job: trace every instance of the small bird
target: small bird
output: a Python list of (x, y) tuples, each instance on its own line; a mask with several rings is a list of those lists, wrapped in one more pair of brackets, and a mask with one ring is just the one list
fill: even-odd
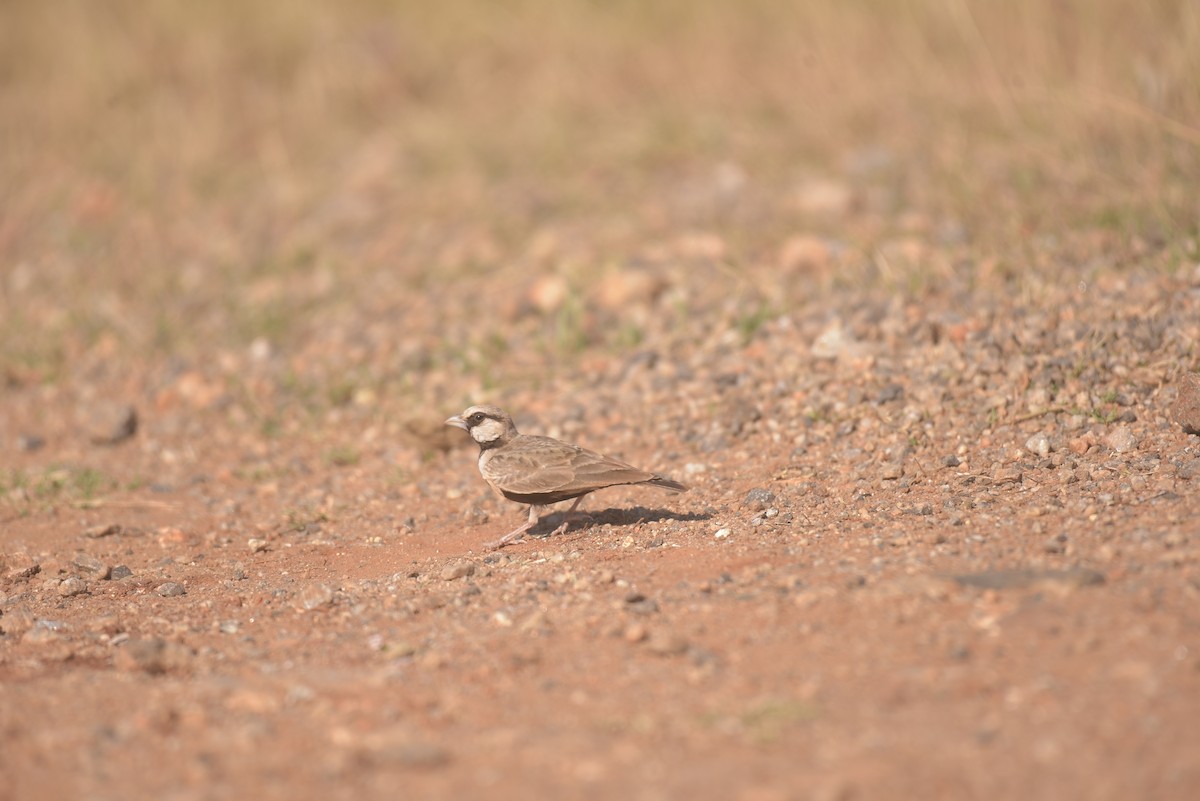
[[(508, 413), (493, 405), (477, 405), (447, 419), (444, 424), (466, 430), (480, 447), (478, 465), (482, 476), (495, 491), (512, 501), (530, 504), (528, 521), (486, 547), (499, 548), (518, 539), (538, 522), (544, 506), (574, 498), (566, 518), (573, 514), (583, 496), (600, 489), (618, 485), (649, 485), (674, 493), (686, 492), (688, 488), (679, 482), (635, 467), (612, 457), (548, 437), (520, 434)], [(565, 519), (555, 534), (564, 532), (568, 524)]]

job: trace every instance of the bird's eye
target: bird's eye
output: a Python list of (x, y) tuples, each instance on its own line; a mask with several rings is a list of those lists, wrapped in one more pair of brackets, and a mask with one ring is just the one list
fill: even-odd
[(483, 421), (485, 416), (481, 413), (477, 412), (468, 417), (468, 422), (473, 426), (478, 424)]

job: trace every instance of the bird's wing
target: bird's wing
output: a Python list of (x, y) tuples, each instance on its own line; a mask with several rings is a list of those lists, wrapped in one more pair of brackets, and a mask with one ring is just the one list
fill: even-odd
[(502, 491), (523, 495), (529, 494), (573, 492), (587, 492), (618, 484), (638, 483), (653, 478), (654, 474), (643, 471), (621, 461), (590, 450), (560, 442), (551, 438), (526, 436), (504, 448), (496, 449), (482, 468), (487, 479)]

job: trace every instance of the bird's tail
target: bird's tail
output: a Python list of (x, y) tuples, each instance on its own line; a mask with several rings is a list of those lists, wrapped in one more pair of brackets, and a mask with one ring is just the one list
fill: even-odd
[(660, 476), (656, 475), (643, 483), (674, 493), (680, 493), (688, 491), (688, 487), (682, 483)]

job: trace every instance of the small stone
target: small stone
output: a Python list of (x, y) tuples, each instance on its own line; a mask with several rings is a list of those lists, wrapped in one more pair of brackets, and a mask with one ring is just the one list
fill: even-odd
[(187, 593), (183, 585), (177, 582), (165, 582), (157, 587), (155, 591), (159, 595), (163, 597), (178, 597)]
[(830, 244), (820, 237), (809, 235), (796, 235), (787, 239), (780, 250), (778, 258), (779, 266), (785, 270), (822, 270), (828, 266), (834, 254)]
[(85, 537), (96, 539), (121, 534), (122, 528), (119, 524), (113, 523), (107, 523), (88, 527), (83, 532)]
[(133, 436), (136, 432), (138, 424), (138, 416), (135, 408), (131, 404), (116, 402), (99, 402), (82, 411), (82, 423), (90, 440), (96, 444), (109, 445), (116, 444)]
[(760, 511), (770, 505), (775, 499), (775, 494), (769, 490), (764, 488), (753, 488), (747, 494), (744, 501), (744, 505), (748, 508), (754, 511)]
[(22, 451), (29, 452), (40, 450), (45, 444), (44, 438), (38, 435), (30, 434), (20, 434), (17, 439), (17, 448)]
[(728, 538), (731, 534), (731, 530), (728, 528), (719, 528), (714, 534), (714, 538), (718, 540)]
[(1052, 449), (1050, 441), (1046, 434), (1039, 432), (1030, 437), (1025, 444), (1025, 449), (1035, 454), (1044, 458), (1048, 456)]
[(662, 656), (674, 656), (686, 652), (688, 648), (688, 641), (674, 632), (655, 632), (649, 638), (646, 644), (647, 649), (654, 654)]
[(635, 623), (626, 627), (623, 632), (623, 637), (628, 643), (633, 644), (643, 642), (648, 636), (648, 631), (646, 627), (639, 623)]
[(252, 553), (259, 553), (267, 551), (270, 543), (265, 539), (259, 538), (250, 538), (247, 542), (247, 546)]
[(881, 465), (880, 476), (881, 480), (893, 480), (900, 479), (904, 474), (904, 470), (902, 462), (886, 462)]
[(119, 565), (114, 567), (113, 567), (110, 573), (110, 579), (117, 580), (127, 578), (133, 575), (133, 571), (126, 565)]
[(29, 578), (39, 573), (41, 569), (40, 564), (26, 553), (14, 553), (0, 556), (0, 571), (6, 578), (13, 579)]
[(19, 607), (15, 609), (10, 609), (0, 622), (0, 633), (9, 637), (18, 638), (29, 630), (36, 624), (37, 620), (33, 612), (28, 609)]
[(1096, 442), (1095, 435), (1090, 431), (1078, 437), (1073, 438), (1068, 441), (1068, 448), (1073, 454), (1081, 456), (1085, 454)]
[(951, 468), (961, 465), (961, 459), (957, 456), (952, 454), (943, 457), (941, 461), (944, 467)]
[(46, 620), (37, 620), (31, 628), (27, 629), (21, 637), (21, 642), (29, 644), (40, 644), (52, 642), (59, 639), (60, 631), (65, 627), (61, 622)]
[(334, 592), (332, 587), (323, 583), (313, 583), (301, 590), (295, 597), (295, 608), (300, 611), (309, 611), (333, 604)]
[(111, 567), (95, 556), (87, 553), (79, 553), (72, 559), (72, 564), (83, 573), (94, 579), (105, 580), (109, 579), (111, 574)]
[(1186, 433), (1193, 435), (1200, 435), (1200, 373), (1188, 372), (1181, 376), (1178, 385), (1178, 395), (1171, 409), (1173, 417)]
[(1068, 538), (1065, 534), (1059, 534), (1048, 539), (1043, 545), (1043, 549), (1046, 553), (1055, 554), (1063, 554), (1066, 550), (1066, 545)]
[(876, 396), (876, 404), (881, 405), (903, 399), (905, 394), (904, 386), (896, 383), (891, 383), (882, 388)]
[(836, 180), (819, 178), (805, 181), (795, 190), (795, 204), (800, 212), (807, 215), (831, 218), (842, 217), (850, 211), (855, 201), (854, 191), (848, 183)]
[(173, 670), (185, 668), (190, 664), (193, 655), (190, 649), (180, 643), (168, 642), (158, 639), (134, 639), (130, 638), (120, 645), (114, 661), (118, 668), (128, 671), (140, 671), (151, 674), (161, 674)]
[(1200, 457), (1183, 460), (1176, 468), (1176, 473), (1179, 478), (1185, 480), (1191, 480), (1200, 476)]
[(57, 590), (58, 594), (63, 597), (70, 597), (87, 593), (88, 589), (87, 584), (84, 580), (77, 577), (68, 577), (58, 584)]
[(528, 291), (528, 299), (532, 306), (544, 314), (557, 311), (567, 299), (570, 289), (566, 279), (559, 275), (551, 274), (541, 276), (531, 285)]
[(846, 331), (840, 323), (834, 323), (823, 331), (814, 341), (811, 348), (811, 352), (814, 358), (825, 360), (835, 360), (842, 356), (854, 356), (862, 352), (862, 346), (854, 339), (853, 335)]
[(465, 559), (461, 559), (449, 563), (445, 565), (441, 572), (441, 579), (445, 581), (451, 581), (474, 575), (476, 570), (476, 566), (474, 562)]
[(1137, 443), (1136, 437), (1130, 429), (1126, 426), (1122, 425), (1115, 428), (1105, 435), (1103, 443), (1117, 453), (1126, 453), (1136, 449)]
[(601, 307), (611, 311), (624, 311), (634, 304), (651, 302), (662, 292), (666, 285), (662, 278), (647, 271), (630, 269), (611, 271), (602, 276), (593, 289), (593, 294), (597, 302)]
[(625, 608), (634, 614), (647, 615), (653, 614), (659, 611), (659, 607), (658, 602), (638, 592), (631, 592), (625, 598)]
[(994, 484), (1005, 484), (1020, 483), (1023, 477), (1023, 473), (1019, 468), (1001, 468), (995, 471), (992, 477)]

